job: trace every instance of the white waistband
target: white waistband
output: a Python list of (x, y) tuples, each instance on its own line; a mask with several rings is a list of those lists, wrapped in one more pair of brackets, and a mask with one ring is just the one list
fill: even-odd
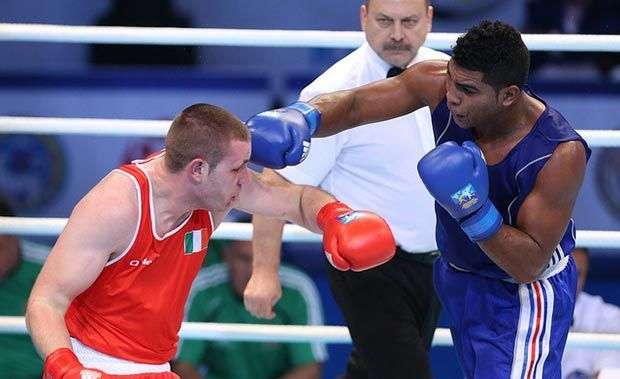
[[(565, 255), (562, 259), (552, 266), (549, 266), (536, 280), (536, 281), (540, 280), (547, 279), (557, 274), (563, 270), (567, 265), (571, 255)], [(450, 262), (446, 261), (452, 268), (458, 271), (470, 273), (476, 273), (458, 266)], [(504, 279), (499, 279), (511, 283), (518, 283), (514, 279), (510, 278)]]
[(169, 363), (159, 364), (149, 364), (139, 363), (114, 357), (100, 352), (85, 345), (75, 338), (70, 337), (73, 350), (82, 365), (89, 368), (99, 369), (109, 374), (120, 375), (130, 374), (149, 373), (170, 372), (170, 367)]
[(555, 275), (564, 270), (568, 263), (570, 258), (570, 255), (566, 255), (559, 261), (552, 266), (550, 266), (539, 276), (538, 280), (545, 279), (547, 279)]

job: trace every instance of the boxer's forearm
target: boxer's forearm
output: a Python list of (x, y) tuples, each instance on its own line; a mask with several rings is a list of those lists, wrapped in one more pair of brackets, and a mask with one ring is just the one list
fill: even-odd
[(64, 319), (64, 311), (58, 307), (50, 305), (47, 301), (33, 297), (29, 302), (26, 314), (26, 323), (34, 345), (42, 358), (45, 358), (48, 354), (57, 349), (64, 347), (71, 348), (69, 336)]
[(551, 258), (552, 251), (548, 252), (542, 250), (540, 246), (530, 236), (511, 226), (504, 224), (500, 230), (489, 239), (479, 242), (479, 246), (492, 261), (505, 271), (516, 281), (520, 283), (526, 283), (535, 281), (544, 269)]
[(274, 218), (258, 215), (254, 215), (252, 220), (253, 226), (253, 232), (252, 241), (254, 254), (253, 257), (253, 271), (268, 271), (277, 274), (280, 263), (280, 255), (283, 229), (285, 222), (281, 220)]

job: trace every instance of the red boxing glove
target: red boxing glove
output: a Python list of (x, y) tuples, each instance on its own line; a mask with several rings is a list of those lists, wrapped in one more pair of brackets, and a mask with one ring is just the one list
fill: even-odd
[(60, 348), (55, 350), (46, 357), (43, 370), (43, 379), (98, 379), (109, 378), (103, 372), (95, 369), (88, 369), (83, 366), (70, 348)]
[(46, 357), (44, 365), (43, 379), (179, 379), (178, 375), (171, 372), (151, 373), (147, 373), (120, 375), (107, 374), (99, 370), (90, 368), (85, 368), (79, 361), (71, 349), (67, 348), (59, 348)]
[(362, 271), (378, 266), (388, 261), (394, 256), (396, 247), (394, 238), (388, 224), (380, 216), (368, 211), (354, 211), (346, 205), (340, 202), (331, 202), (322, 207), (317, 216), (317, 222), (323, 233), (323, 243), (327, 259), (337, 269), (343, 271), (349, 270)]

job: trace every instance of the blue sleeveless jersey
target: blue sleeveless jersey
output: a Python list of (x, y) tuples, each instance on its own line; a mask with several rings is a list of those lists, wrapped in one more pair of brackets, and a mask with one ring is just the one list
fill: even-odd
[[(570, 125), (560, 113), (545, 103), (546, 108), (532, 129), (507, 155), (500, 163), (488, 167), (490, 187), (489, 192), (490, 199), (503, 217), (505, 224), (515, 226), (519, 209), (534, 186), (538, 174), (554, 151), (557, 145), (565, 141), (578, 140), (584, 144), (589, 159), (590, 151), (586, 142)], [(510, 276), (490, 260), (476, 243), (471, 242), (458, 223), (437, 202), (435, 205), (437, 217), (436, 237), (438, 246), (443, 258), (457, 268), (494, 278), (506, 279)], [(449, 141), (454, 141), (460, 144), (468, 140), (475, 141), (472, 132), (457, 125), (451, 117), (445, 97), (432, 114), (432, 120), (436, 145)], [(562, 237), (549, 262), (550, 268), (572, 252), (575, 245), (575, 224), (571, 218)], [(528, 91), (528, 93), (544, 103), (543, 100)]]

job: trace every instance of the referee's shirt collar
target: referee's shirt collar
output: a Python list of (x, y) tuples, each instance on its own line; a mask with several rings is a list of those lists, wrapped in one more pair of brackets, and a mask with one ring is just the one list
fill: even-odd
[[(367, 78), (373, 80), (377, 80), (377, 78), (385, 78), (389, 69), (393, 66), (386, 62), (370, 47), (370, 46), (366, 40), (363, 45), (364, 52), (367, 58), (367, 63), (369, 64), (370, 70), (375, 78)], [(418, 62), (419, 53), (414, 58), (407, 66), (408, 67)]]

